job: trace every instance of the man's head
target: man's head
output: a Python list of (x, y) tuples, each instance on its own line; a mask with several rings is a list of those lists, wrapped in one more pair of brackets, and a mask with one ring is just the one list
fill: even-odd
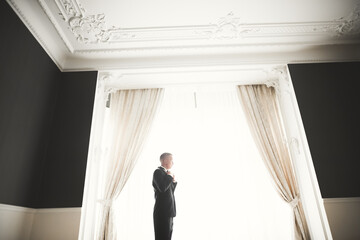
[(171, 153), (164, 153), (162, 154), (161, 154), (160, 158), (161, 166), (162, 166), (167, 169), (171, 169), (171, 168), (173, 165), (173, 158)]

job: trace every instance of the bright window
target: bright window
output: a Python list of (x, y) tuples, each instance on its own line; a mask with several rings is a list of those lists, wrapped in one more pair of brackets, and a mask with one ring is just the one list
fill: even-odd
[(174, 159), (173, 171), (178, 182), (175, 194), (177, 210), (177, 215), (174, 219), (173, 240), (205, 240), (266, 239), (288, 240), (293, 238), (293, 213), (289, 205), (282, 200), (272, 185), (270, 178), (253, 141), (235, 91), (235, 85), (216, 85), (180, 86), (167, 88), (160, 111), (156, 119), (145, 148), (130, 178), (116, 202), (114, 207), (118, 239), (125, 240), (143, 240), (154, 239), (152, 212), (154, 203), (154, 192), (152, 186), (152, 173), (160, 165), (159, 157), (162, 152), (172, 152)]

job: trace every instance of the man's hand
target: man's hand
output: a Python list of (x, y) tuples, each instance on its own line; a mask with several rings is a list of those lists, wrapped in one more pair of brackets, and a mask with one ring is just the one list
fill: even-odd
[(172, 176), (174, 184), (176, 182), (175, 177), (175, 175), (169, 171), (167, 171), (167, 174), (171, 176)]
[(168, 170), (167, 173), (169, 175), (173, 177), (174, 179), (174, 174)]

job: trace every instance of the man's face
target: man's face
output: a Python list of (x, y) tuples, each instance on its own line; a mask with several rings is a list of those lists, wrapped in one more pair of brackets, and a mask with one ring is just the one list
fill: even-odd
[(167, 169), (171, 169), (171, 168), (173, 165), (173, 159), (172, 155), (170, 155), (166, 157), (163, 161), (163, 166)]

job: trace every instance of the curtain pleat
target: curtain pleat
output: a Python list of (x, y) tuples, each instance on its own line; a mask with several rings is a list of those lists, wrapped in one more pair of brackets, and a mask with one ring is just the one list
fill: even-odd
[(239, 98), (255, 141), (277, 190), (284, 200), (293, 208), (294, 216), (295, 235), (296, 239), (310, 239), (308, 228), (303, 208), (301, 201), (301, 197), (295, 175), (294, 169), (287, 144), (278, 102), (276, 97), (275, 88), (264, 85), (240, 85), (238, 89)]
[(110, 143), (108, 156), (105, 160), (106, 168), (104, 184), (105, 184), (104, 191), (98, 201), (100, 205), (100, 215), (96, 238), (98, 240), (111, 240), (116, 238), (114, 231), (113, 222), (112, 202), (118, 197), (126, 183), (135, 165), (150, 131), (153, 120), (162, 99), (163, 93), (163, 89), (137, 89), (135, 90), (121, 90), (111, 93), (110, 118)]

